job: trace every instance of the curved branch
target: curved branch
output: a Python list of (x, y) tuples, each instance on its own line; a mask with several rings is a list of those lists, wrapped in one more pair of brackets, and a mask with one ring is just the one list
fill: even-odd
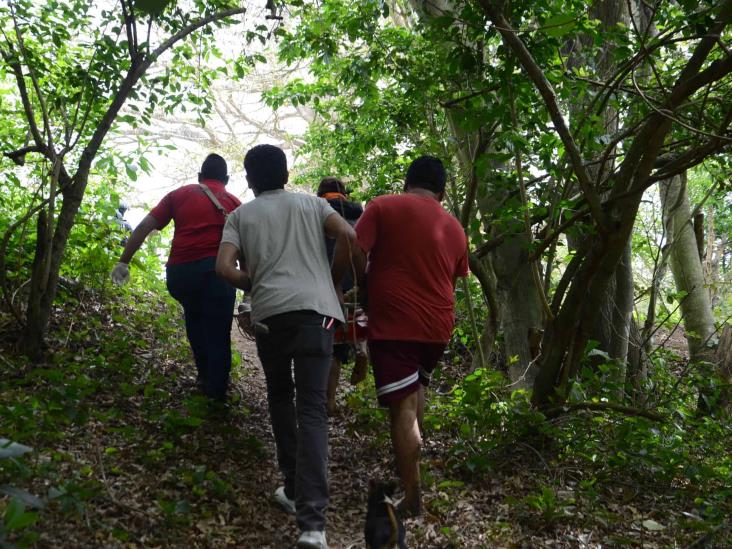
[(112, 102), (105, 113), (86, 147), (82, 153), (78, 170), (74, 177), (76, 183), (83, 187), (86, 185), (86, 178), (92, 162), (107, 133), (110, 129), (117, 115), (138, 81), (145, 73), (155, 60), (178, 42), (202, 27), (214, 22), (222, 20), (235, 15), (244, 14), (248, 8), (232, 8), (203, 17), (181, 29), (166, 40), (147, 56), (143, 56), (138, 52), (127, 74), (121, 84)]
[(14, 29), (21, 55), (24, 59), (41, 110), (41, 114), (44, 126), (44, 130), (47, 136), (48, 151), (55, 157), (52, 130), (49, 115), (44, 96), (41, 92), (40, 86), (32, 64), (29, 59), (24, 40), (21, 33), (17, 20), (14, 7), (12, 2), (9, 3), (10, 9), (14, 25)]
[(602, 209), (600, 197), (593, 187), (588, 173), (582, 160), (579, 150), (559, 108), (554, 90), (544, 74), (521, 39), (517, 35), (499, 9), (489, 0), (479, 0), (486, 13), (502, 36), (504, 42), (514, 53), (539, 92), (543, 99), (554, 126), (563, 143), (582, 191), (587, 200), (591, 214), (597, 225), (599, 232), (606, 233), (606, 216)]
[(37, 145), (31, 145), (29, 146), (23, 147), (14, 151), (4, 152), (3, 155), (8, 158), (14, 163), (19, 166), (23, 166), (25, 163), (25, 156), (29, 153), (34, 152), (45, 153), (45, 147), (40, 147)]
[(18, 59), (11, 54), (15, 53), (11, 43), (7, 41), (7, 46), (11, 52), (1, 49), (0, 52), (15, 77), (26, 118), (29, 125), (29, 129), (34, 141), (38, 147), (44, 147), (45, 143), (36, 122), (35, 115), (25, 81), (25, 78), (22, 71), (22, 67)]

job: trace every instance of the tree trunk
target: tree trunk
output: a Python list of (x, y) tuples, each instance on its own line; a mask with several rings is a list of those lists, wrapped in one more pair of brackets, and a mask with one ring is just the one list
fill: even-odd
[[(625, 367), (628, 351), (628, 341), (633, 303), (633, 277), (631, 259), (631, 246), (629, 241), (624, 252), (622, 260), (616, 267), (607, 285), (606, 291), (593, 318), (592, 327), (589, 338), (598, 342), (598, 348), (605, 352), (616, 362), (618, 369), (615, 381), (621, 384), (625, 376)], [(607, 46), (603, 47), (593, 59), (588, 59), (585, 50), (592, 45), (591, 39), (582, 34), (572, 43), (572, 54), (568, 60), (570, 66), (581, 67), (588, 64), (595, 68), (602, 81), (614, 70), (615, 63), (612, 50)], [(608, 31), (615, 28), (621, 22), (627, 23), (628, 15), (625, 2), (621, 0), (598, 0), (592, 4), (591, 13), (593, 17), (600, 21), (601, 28)], [(619, 125), (617, 110), (609, 105), (604, 108), (601, 114), (604, 120), (604, 130), (607, 136), (618, 132)], [(576, 102), (570, 106), (570, 119), (580, 121), (584, 119), (589, 99), (584, 102)], [(591, 177), (597, 181), (603, 180), (612, 170), (612, 164), (608, 163), (600, 174), (598, 167), (592, 166), (588, 169)], [(578, 245), (576, 241), (570, 244)]]
[[(662, 205), (669, 250), (669, 262), (677, 290), (681, 294), (680, 305), (689, 351), (690, 360), (698, 365), (704, 379), (705, 365), (714, 361), (715, 332), (714, 319), (709, 294), (705, 285), (703, 270), (699, 256), (686, 187), (686, 178), (685, 174), (660, 183)], [(710, 405), (705, 387), (700, 387), (699, 409), (706, 410)]]
[(718, 411), (727, 416), (732, 415), (732, 325), (727, 324), (723, 328), (719, 342), (716, 355), (716, 367), (722, 382), (722, 386), (718, 400)]
[[(485, 322), (480, 339), (478, 343), (481, 347), (482, 352), (473, 353), (473, 360), (470, 367), (471, 371), (494, 364), (496, 355), (495, 346), (499, 328), (498, 323), (498, 307), (496, 293), (496, 283), (495, 276), (487, 258), (480, 258), (471, 253), (469, 260), (470, 270), (480, 283), (484, 299), (488, 309)], [(486, 362), (480, 361), (481, 356)]]
[(531, 366), (538, 353), (536, 340), (543, 330), (543, 317), (542, 304), (527, 259), (529, 244), (527, 235), (520, 233), (506, 239), (491, 255), (497, 282), (496, 287), (499, 323), (503, 338), (503, 351), (510, 380), (514, 388), (530, 389), (537, 372)]
[(597, 341), (600, 348), (618, 363), (617, 382), (625, 378), (625, 364), (628, 353), (633, 303), (633, 278), (631, 260), (631, 246), (629, 240), (624, 249), (622, 258), (616, 267), (608, 283), (606, 291), (595, 316), (590, 338)]
[(47, 264), (51, 251), (47, 244), (48, 224), (45, 210), (41, 210), (38, 215), (36, 235), (37, 237), (35, 251), (32, 267), (30, 288), (26, 311), (26, 322), (22, 338), (22, 348), (25, 354), (32, 360), (38, 360), (41, 354), (44, 330), (40, 328), (43, 324), (42, 300), (47, 281), (43, 276), (44, 269)]
[[(82, 199), (86, 186), (87, 176), (83, 181), (83, 185), (78, 182), (66, 191), (51, 242), (51, 246), (36, 252), (25, 326), (21, 336), (21, 347), (24, 353), (32, 360), (38, 360), (41, 354), (42, 344), (48, 329), (51, 312), (57, 289), (60, 269), (70, 232), (73, 227)], [(36, 261), (41, 261), (38, 273), (35, 268)], [(47, 264), (49, 267), (45, 275), (42, 271)], [(45, 231), (52, 230), (46, 226)]]
[(616, 231), (589, 243), (587, 253), (579, 253), (572, 261), (577, 263), (577, 269), (571, 262), (566, 269), (573, 275), (567, 289), (567, 293), (554, 320), (548, 324), (542, 340), (542, 353), (539, 371), (535, 380), (532, 401), (539, 408), (560, 404), (566, 399), (569, 382), (576, 376), (581, 357), (591, 332), (593, 321), (601, 304), (606, 298), (608, 285), (625, 253), (637, 210), (636, 203), (628, 203), (626, 208), (621, 208)]
[(649, 361), (647, 357), (642, 335), (635, 319), (631, 319), (630, 327), (628, 356), (625, 381), (626, 391), (632, 404), (638, 406), (642, 406), (645, 401), (645, 394), (643, 390), (643, 384), (647, 378)]

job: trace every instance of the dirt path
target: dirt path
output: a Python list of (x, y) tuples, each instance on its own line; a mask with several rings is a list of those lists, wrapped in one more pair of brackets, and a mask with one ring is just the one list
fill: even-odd
[[(330, 420), (329, 457), (330, 503), (327, 513), (327, 535), (329, 546), (334, 549), (365, 548), (363, 528), (365, 520), (368, 479), (395, 479), (387, 422), (384, 412), (377, 412), (374, 397), (361, 400), (347, 382), (349, 368), (344, 368), (338, 392), (339, 414)], [(515, 534), (508, 522), (508, 506), (497, 503), (506, 497), (503, 484), (495, 479), (466, 486), (459, 482), (444, 483), (443, 468), (444, 447), (447, 441), (427, 436), (423, 448), (423, 496), (426, 512), (422, 518), (406, 520), (407, 544), (410, 548), (478, 547), (521, 547), (512, 540)], [(257, 540), (251, 547), (292, 547), (299, 534), (293, 518), (284, 514), (270, 503), (269, 496), (281, 481), (274, 457), (274, 445), (267, 412), (265, 382), (254, 344), (235, 333), (235, 342), (243, 357), (242, 375), (234, 384), (245, 406), (252, 411), (248, 421), (240, 427), (240, 436), (255, 436), (265, 444), (265, 457), (259, 464), (261, 484), (252, 490), (243, 484), (238, 487), (239, 508), (257, 508), (261, 510), (260, 520), (253, 520), (249, 526)], [(539, 539), (529, 539), (529, 546), (536, 547), (544, 545)], [(516, 487), (509, 484), (505, 487), (509, 492)], [(357, 400), (350, 407), (348, 400)]]
[[(126, 332), (107, 325), (105, 345), (79, 346), (61, 361), (60, 369), (43, 369), (9, 387), (3, 397), (14, 403), (15, 427), (33, 434), (20, 440), (33, 448), (32, 467), (11, 483), (47, 501), (34, 528), (38, 547), (116, 547), (131, 548), (183, 547), (292, 548), (299, 534), (294, 520), (271, 503), (271, 495), (282, 480), (276, 467), (274, 446), (267, 409), (264, 378), (254, 345), (234, 330), (234, 341), (242, 361), (232, 370), (231, 411), (225, 415), (211, 414), (206, 398), (196, 395), (193, 363), (184, 337), (159, 340), (143, 321), (132, 346)], [(330, 548), (363, 548), (368, 479), (392, 479), (393, 471), (386, 419), (367, 390), (355, 392), (346, 381), (350, 370), (345, 367), (338, 397), (339, 414), (330, 422), (329, 472), (331, 498), (327, 516), (327, 534)], [(495, 498), (472, 488), (468, 495), (460, 488), (435, 488), (443, 480), (437, 440), (426, 441), (423, 462), (431, 473), (424, 499), (428, 509), (427, 517), (407, 522), (408, 547), (486, 547), (484, 518), (490, 513), (478, 509)]]

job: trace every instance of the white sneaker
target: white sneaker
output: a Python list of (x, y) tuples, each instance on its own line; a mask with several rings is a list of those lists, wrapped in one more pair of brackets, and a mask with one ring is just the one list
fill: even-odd
[(325, 532), (321, 531), (304, 531), (300, 536), (297, 543), (297, 548), (320, 549), (329, 549), (326, 540)]
[(273, 501), (280, 506), (283, 510), (289, 514), (294, 515), (296, 514), (296, 510), (295, 501), (287, 497), (285, 491), (285, 486), (281, 486), (277, 488), (273, 495)]

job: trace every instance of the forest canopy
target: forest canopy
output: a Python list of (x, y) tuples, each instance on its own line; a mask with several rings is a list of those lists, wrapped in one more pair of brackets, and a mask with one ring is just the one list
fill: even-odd
[[(444, 207), (458, 219), (468, 237), (471, 276), (456, 285), (456, 325), (424, 424), (440, 445), (433, 502), (439, 532), (414, 534), (423, 546), (473, 546), (463, 535), (485, 536), (473, 545), (503, 546), (552, 539), (562, 528), (642, 543), (637, 531), (686, 546), (722, 546), (732, 535), (732, 327), (732, 1), (625, 1), (354, 0), (288, 1), (190, 0), (48, 1), (11, 0), (0, 6), (0, 351), (0, 439), (30, 448), (0, 463), (0, 542), (30, 543), (55, 531), (59, 516), (84, 516), (75, 503), (113, 496), (76, 495), (72, 503), (39, 491), (47, 478), (55, 490), (84, 465), (69, 458), (69, 467), (52, 471), (31, 462), (32, 451), (51, 452), (70, 429), (90, 423), (103, 395), (140, 399), (145, 413), (162, 415), (165, 380), (139, 374), (152, 356), (175, 371), (182, 324), (160, 278), (165, 267), (158, 256), (171, 234), (157, 234), (132, 263), (138, 274), (129, 288), (112, 288), (108, 279), (127, 231), (116, 220), (122, 201), (146, 211), (154, 204), (138, 199), (143, 187), (173, 167), (184, 140), (201, 156), (218, 151), (239, 174), (246, 149), (262, 141), (281, 145), (293, 160), (289, 188), (312, 193), (323, 176), (340, 176), (358, 201), (402, 191), (406, 166), (421, 154), (437, 155), (449, 169)], [(520, 497), (499, 499), (508, 509), (506, 537), (497, 530), (461, 534), (446, 510), (495, 474), (504, 480), (523, 466)], [(149, 467), (164, 467), (168, 455), (190, 455), (185, 437), (204, 423), (192, 406), (162, 420), (167, 430)], [(196, 523), (190, 516), (215, 509), (229, 492), (212, 490), (191, 506), (180, 494), (162, 496), (158, 519), (169, 526)], [(371, 401), (373, 389), (359, 386), (345, 396), (348, 430), (376, 434), (380, 412)], [(602, 514), (623, 497), (618, 481), (652, 487), (638, 505), (647, 522), (620, 512), (608, 519)], [(213, 467), (200, 485), (222, 477)], [(196, 157), (183, 184), (195, 181)], [(659, 524), (668, 509), (678, 524)], [(514, 526), (528, 515), (534, 527)], [(135, 435), (107, 447), (124, 448)], [(112, 503), (119, 514), (133, 504)], [(557, 471), (574, 470), (571, 482)], [(117, 421), (126, 408), (117, 402)]]

